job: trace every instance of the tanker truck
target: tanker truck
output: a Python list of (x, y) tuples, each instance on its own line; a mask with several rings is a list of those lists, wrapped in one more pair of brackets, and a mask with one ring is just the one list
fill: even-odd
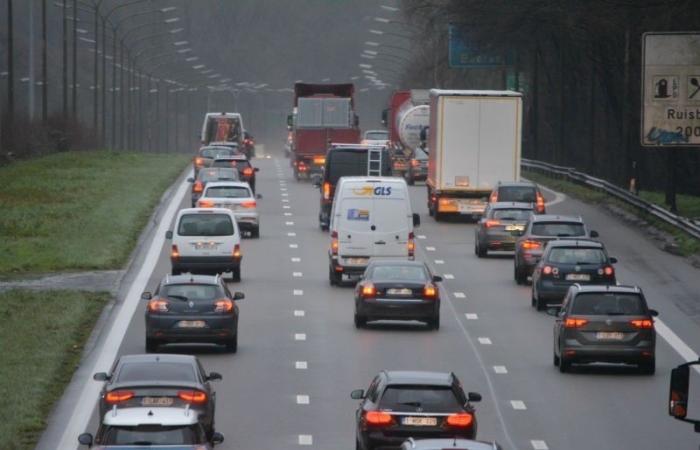
[(421, 144), (421, 131), (428, 127), (430, 118), (429, 97), (428, 90), (415, 90), (395, 91), (390, 98), (389, 106), (385, 113), (384, 121), (389, 131), (389, 147), (392, 157), (393, 171), (396, 176), (406, 176), (410, 174), (410, 162)]

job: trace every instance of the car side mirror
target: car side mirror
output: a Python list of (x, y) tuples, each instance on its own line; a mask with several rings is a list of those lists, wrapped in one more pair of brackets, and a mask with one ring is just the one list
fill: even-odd
[(235, 300), (242, 300), (245, 298), (245, 294), (242, 292), (235, 292), (233, 298)]
[(659, 312), (657, 310), (653, 309), (649, 309), (648, 311), (650, 316), (655, 317), (659, 316)]
[(469, 392), (467, 396), (469, 402), (479, 402), (483, 399), (482, 398), (481, 394), (474, 392)]
[(350, 395), (352, 399), (356, 400), (360, 400), (365, 398), (365, 394), (363, 389), (359, 389), (357, 390), (353, 390)]
[(413, 213), (412, 217), (413, 221), (413, 226), (415, 227), (419, 227), (421, 222), (420, 217), (421, 216), (417, 213)]
[(222, 380), (222, 376), (220, 373), (216, 372), (210, 372), (207, 377), (207, 380), (212, 381), (218, 381)]
[(152, 295), (151, 292), (146, 291), (141, 294), (141, 299), (144, 300), (150, 300), (152, 299)]
[(98, 372), (93, 375), (93, 380), (98, 381), (108, 381), (111, 377), (105, 372)]
[(618, 261), (619, 260), (615, 257), (610, 257), (609, 260), (610, 263), (613, 264), (617, 263)]
[(212, 435), (211, 440), (212, 445), (216, 445), (220, 444), (224, 442), (224, 436), (222, 433), (218, 432), (214, 432)]
[(432, 281), (436, 283), (438, 282), (442, 282), (443, 280), (442, 276), (436, 275), (435, 274), (432, 278)]
[(261, 199), (263, 198), (262, 194), (257, 194), (256, 197), (256, 199)]
[(172, 239), (173, 237), (173, 232), (171, 230), (167, 230), (165, 235), (166, 239)]
[(80, 445), (84, 445), (90, 447), (92, 446), (93, 442), (93, 438), (92, 434), (88, 433), (83, 433), (78, 436), (78, 441)]
[(599, 233), (597, 231), (593, 230), (591, 230), (590, 233), (590, 237), (593, 238), (597, 238), (599, 237)]
[(187, 182), (192, 183), (196, 180), (192, 177), (188, 177), (190, 178), (187, 178)]

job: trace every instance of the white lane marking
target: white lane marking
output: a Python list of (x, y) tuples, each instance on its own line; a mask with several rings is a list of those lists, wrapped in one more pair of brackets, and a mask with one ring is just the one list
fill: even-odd
[(432, 246), (426, 246), (426, 251), (436, 251), (436, 248)]
[(280, 194), (282, 195), (280, 196), (284, 197), (288, 197), (289, 194), (285, 192), (284, 192)]
[(303, 310), (294, 310), (294, 316), (297, 317), (305, 317), (305, 311)]
[(289, 244), (289, 248), (293, 248), (294, 249), (298, 248), (298, 244)]
[(296, 361), (295, 364), (295, 368), (298, 370), (306, 370), (308, 369), (308, 365), (307, 361)]
[(478, 320), (478, 315), (475, 313), (466, 313), (465, 316), (467, 320)]
[(294, 224), (294, 222), (292, 221), (287, 221), (286, 220), (285, 225), (289, 226), (293, 226)]
[(549, 450), (549, 448), (544, 440), (530, 440), (531, 444), (534, 450)]
[(310, 399), (308, 395), (297, 395), (296, 398), (296, 403), (300, 405), (306, 405), (310, 404)]
[(444, 264), (444, 260), (435, 260), (434, 263), (438, 265), (440, 265)]
[(666, 341), (686, 362), (697, 361), (699, 358), (698, 354), (694, 351), (660, 319), (656, 318), (654, 319), (656, 332), (663, 337)]
[(527, 410), (527, 408), (524, 402), (519, 400), (511, 400), (510, 402), (513, 409), (516, 410)]
[(304, 333), (295, 333), (294, 338), (297, 341), (306, 341), (306, 334)]
[(284, 187), (280, 187), (280, 189), (282, 192), (286, 192), (287, 190), (288, 189)]
[(487, 337), (478, 337), (478, 340), (480, 344), (485, 345), (491, 345), (492, 343), (492, 341)]
[(419, 239), (426, 239), (426, 236), (424, 235), (417, 235), (416, 237)]
[(301, 258), (297, 257), (292, 257), (291, 260), (293, 262), (301, 262)]
[(301, 434), (299, 435), (298, 436), (298, 444), (301, 446), (309, 446), (313, 445), (313, 439), (312, 435), (309, 435)]
[(545, 186), (540, 185), (541, 188), (554, 194), (555, 198), (554, 199), (544, 204), (548, 207), (558, 204), (566, 200), (566, 195), (557, 191), (552, 190), (552, 189)]
[(283, 198), (282, 201), (284, 203), (288, 203), (289, 201), (289, 199), (285, 198)]
[[(291, 206), (287, 205), (283, 205), (283, 209), (291, 209)], [(291, 213), (285, 213), (285, 215), (291, 215)]]
[(302, 296), (303, 294), (303, 290), (299, 289), (294, 289), (293, 291), (293, 295), (296, 296)]
[(443, 274), (443, 278), (446, 279), (453, 279), (455, 278), (453, 274), (445, 273), (447, 274)]
[(294, 232), (289, 232), (288, 231), (287, 236), (291, 237), (295, 237), (296, 235), (296, 233)]
[(288, 217), (292, 216), (292, 213), (290, 212), (286, 212), (285, 211), (284, 216)]
[(500, 366), (493, 366), (493, 369), (496, 374), (507, 374), (508, 372), (506, 366), (502, 366), (498, 365)]
[[(158, 260), (165, 241), (164, 235), (169, 228), (189, 186), (188, 181), (184, 180), (176, 190), (169, 205), (161, 219), (145, 258), (123, 302), (119, 311), (110, 325), (110, 329), (94, 365), (87, 373), (91, 373), (108, 370), (114, 361), (133, 316), (138, 306), (141, 302), (140, 295), (145, 289)], [(101, 384), (90, 381), (85, 383), (79, 395), (74, 411), (56, 448), (67, 449), (76, 447), (75, 443), (78, 435), (83, 432), (89, 421), (101, 389)]]
[(293, 277), (302, 277), (303, 275), (303, 273), (301, 272), (293, 272)]
[(466, 298), (466, 297), (465, 293), (461, 292), (454, 292), (453, 295), (456, 298)]

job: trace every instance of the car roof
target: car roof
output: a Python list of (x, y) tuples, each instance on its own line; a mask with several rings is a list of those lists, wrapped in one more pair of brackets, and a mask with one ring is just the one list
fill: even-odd
[(233, 187), (244, 187), (250, 189), (250, 185), (246, 182), (242, 181), (213, 181), (208, 183), (207, 183), (206, 187), (208, 188), (215, 187), (220, 187), (224, 186)]
[(543, 214), (539, 215), (534, 215), (529, 219), (533, 222), (570, 222), (583, 223), (583, 219), (579, 216), (560, 215), (548, 214)]
[(130, 426), (151, 425), (174, 426), (195, 425), (198, 421), (198, 413), (188, 407), (184, 408), (162, 407), (135, 407), (131, 408), (114, 408), (104, 414), (103, 424), (107, 426)]
[(602, 285), (588, 284), (582, 285), (577, 283), (573, 285), (579, 293), (592, 292), (590, 293), (601, 292), (626, 293), (632, 293), (641, 294), (642, 290), (638, 286), (630, 285)]
[(445, 449), (466, 450), (491, 450), (499, 448), (495, 442), (480, 441), (454, 438), (455, 439), (428, 439), (410, 440), (412, 449), (419, 450), (441, 450)]
[(179, 216), (187, 214), (212, 214), (216, 213), (221, 214), (231, 215), (233, 214), (229, 209), (223, 208), (184, 208), (179, 211)]
[(522, 180), (524, 181), (512, 181), (500, 182), (499, 180), (497, 187), (533, 187), (537, 188), (537, 184), (531, 181), (526, 181)]
[(451, 386), (453, 381), (453, 374), (449, 372), (417, 371), (384, 371), (387, 377), (387, 381), (389, 385), (426, 385)]
[(594, 248), (603, 249), (604, 247), (603, 243), (589, 239), (558, 239), (547, 242), (548, 247), (571, 247)]
[(370, 148), (383, 148), (383, 146), (377, 145), (358, 144), (346, 143), (331, 143), (330, 145), (331, 147), (329, 151), (346, 150), (366, 150)]
[(371, 258), (368, 267), (371, 266), (415, 266), (420, 267), (427, 268), (426, 264), (422, 261), (416, 260), (411, 261), (406, 259), (382, 258), (381, 259)]
[(344, 176), (340, 178), (339, 183), (358, 182), (364, 183), (383, 182), (391, 182), (405, 184), (405, 179), (401, 177), (379, 176)]
[(182, 284), (186, 283), (195, 284), (200, 284), (219, 285), (219, 275), (205, 275), (183, 274), (180, 275), (166, 275), (162, 282), (163, 285)]
[(533, 203), (529, 202), (495, 202), (490, 205), (490, 209), (522, 209), (533, 210)]
[(120, 356), (119, 361), (120, 364), (129, 363), (184, 363), (196, 364), (196, 357), (192, 355), (174, 354), (158, 354), (154, 353), (152, 354), (138, 354), (124, 355)]

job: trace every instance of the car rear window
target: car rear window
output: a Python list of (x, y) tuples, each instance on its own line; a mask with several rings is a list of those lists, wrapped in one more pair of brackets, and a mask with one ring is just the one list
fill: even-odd
[(198, 301), (199, 300), (213, 300), (223, 296), (221, 290), (217, 285), (203, 284), (196, 284), (189, 283), (185, 284), (174, 284), (162, 286), (159, 295), (163, 297), (174, 296), (179, 296), (184, 297), (188, 300)]
[(144, 425), (140, 426), (128, 427), (123, 426), (117, 427), (113, 426), (106, 429), (99, 444), (104, 445), (136, 445), (140, 447), (146, 445), (190, 445), (201, 444), (204, 440), (201, 430), (197, 430), (197, 426), (177, 426)]
[(525, 202), (529, 203), (536, 202), (536, 189), (531, 186), (503, 186), (499, 188), (498, 195), (498, 201), (511, 202)]
[(205, 148), (200, 151), (200, 155), (205, 158), (214, 158), (226, 156), (232, 156), (238, 153), (230, 148), (221, 147), (219, 148)]
[(583, 315), (646, 315), (646, 310), (644, 301), (640, 295), (633, 293), (582, 293), (575, 296), (572, 308), (572, 314)]
[(373, 132), (369, 132), (365, 133), (365, 139), (370, 140), (387, 140), (388, 138), (388, 133), (384, 131), (371, 131)]
[(607, 261), (607, 257), (602, 249), (594, 248), (558, 248), (552, 248), (549, 253), (548, 261), (552, 263), (568, 264), (581, 265), (602, 264)]
[(385, 391), (379, 403), (379, 407), (383, 409), (397, 411), (415, 411), (419, 410), (433, 412), (452, 411), (462, 407), (451, 388), (449, 387), (432, 386), (410, 385), (400, 385), (396, 386), (389, 386)]
[(532, 214), (532, 209), (494, 209), (492, 211), (491, 218), (502, 220), (527, 221)]
[(212, 163), (212, 167), (232, 168), (233, 167), (239, 170), (246, 168), (251, 166), (249, 161), (247, 160), (220, 159), (216, 160)]
[(234, 169), (230, 168), (216, 168), (212, 170), (205, 170), (200, 172), (199, 179), (204, 182), (216, 181), (221, 180), (234, 181), (238, 181), (239, 179), (238, 171)]
[[(366, 150), (335, 149), (330, 152), (328, 157), (326, 181), (335, 185), (341, 176), (366, 176), (368, 171), (367, 152)], [(387, 151), (383, 152), (382, 175), (387, 176), (391, 175), (391, 162)]]
[(223, 214), (186, 214), (181, 217), (178, 229), (178, 235), (183, 236), (229, 236), (234, 234), (234, 227), (230, 217)]
[(249, 189), (243, 186), (214, 186), (206, 189), (205, 193), (205, 197), (216, 198), (248, 198), (252, 196)]
[(537, 236), (561, 237), (576, 236), (585, 236), (585, 230), (582, 223), (570, 222), (537, 222), (532, 225), (532, 230), (531, 234)]
[(417, 281), (423, 281), (427, 280), (427, 274), (424, 268), (419, 266), (398, 265), (392, 266), (386, 265), (382, 265), (373, 268), (370, 275), (370, 278), (376, 280), (388, 280)]
[(194, 367), (190, 363), (166, 362), (133, 362), (122, 364), (117, 377), (117, 382), (122, 383), (128, 382), (155, 381), (172, 381), (195, 382), (196, 378)]

